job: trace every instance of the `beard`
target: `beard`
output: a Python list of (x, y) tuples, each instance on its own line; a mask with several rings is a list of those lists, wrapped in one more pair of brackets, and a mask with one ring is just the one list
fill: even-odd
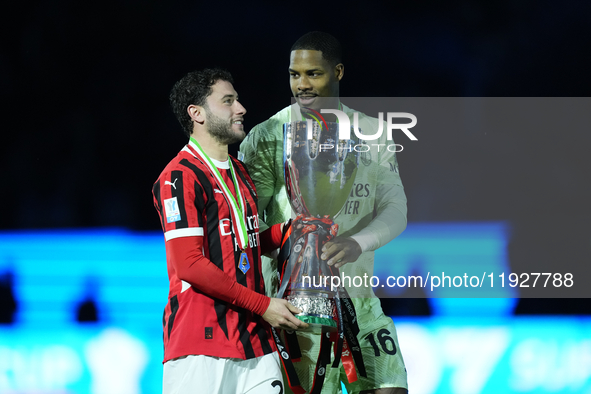
[(208, 126), (207, 129), (209, 133), (215, 140), (221, 144), (228, 145), (240, 142), (245, 138), (245, 134), (243, 131), (238, 134), (232, 129), (232, 121), (226, 121), (210, 112), (209, 108), (205, 107), (205, 111), (207, 118), (207, 122)]

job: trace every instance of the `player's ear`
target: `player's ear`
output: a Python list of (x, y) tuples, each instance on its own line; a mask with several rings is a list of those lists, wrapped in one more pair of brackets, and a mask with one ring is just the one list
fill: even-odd
[(335, 73), (335, 76), (339, 82), (343, 77), (344, 75), (344, 65), (341, 63), (340, 63), (336, 65), (334, 69)]
[(192, 104), (187, 107), (187, 111), (189, 115), (193, 121), (198, 123), (203, 124), (205, 120), (205, 112), (203, 107), (196, 105)]

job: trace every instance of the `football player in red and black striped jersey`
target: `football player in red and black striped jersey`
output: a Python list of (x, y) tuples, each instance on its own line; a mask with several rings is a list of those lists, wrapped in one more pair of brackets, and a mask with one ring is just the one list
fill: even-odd
[(245, 136), (243, 121), (246, 110), (238, 100), (231, 75), (225, 70), (207, 69), (188, 74), (175, 84), (170, 95), (172, 108), (189, 139), (188, 143), (166, 167), (153, 186), (154, 203), (160, 217), (165, 239), (169, 282), (169, 296), (164, 315), (164, 366), (163, 393), (265, 393), (277, 391), (276, 386), (283, 387), (281, 371), (270, 326), (291, 329), (303, 328), (307, 325), (293, 316), (301, 310), (283, 300), (265, 296), (259, 256), (279, 246), (283, 224), (279, 224), (260, 234), (256, 190), (244, 166), (228, 154), (228, 145), (242, 140)]

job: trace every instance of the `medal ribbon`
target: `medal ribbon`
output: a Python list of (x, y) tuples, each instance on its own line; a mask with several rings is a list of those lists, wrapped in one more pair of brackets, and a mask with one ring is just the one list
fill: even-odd
[[(302, 114), (300, 109), (299, 112), (296, 112), (295, 113), (300, 115), (299, 119), (301, 122), (305, 118)], [(339, 99), (338, 108), (339, 110), (344, 112), (342, 104)], [(297, 106), (299, 109), (299, 104), (296, 103), (295, 106)], [(337, 119), (336, 123), (338, 123), (338, 116)], [(292, 109), (291, 112), (292, 113), (294, 113)], [(290, 114), (290, 118), (291, 120), (291, 116)], [(297, 116), (296, 117), (297, 119)]]
[(232, 160), (228, 156), (229, 166), (238, 201), (238, 203), (234, 197), (216, 166), (213, 163), (207, 154), (202, 149), (197, 141), (192, 136), (190, 139), (190, 143), (199, 155), (203, 158), (205, 163), (221, 188), (230, 206), (233, 219), (234, 232), (238, 235), (237, 239), (240, 249), (244, 251), (248, 244), (248, 242), (245, 216), (246, 209), (244, 200), (236, 177)]

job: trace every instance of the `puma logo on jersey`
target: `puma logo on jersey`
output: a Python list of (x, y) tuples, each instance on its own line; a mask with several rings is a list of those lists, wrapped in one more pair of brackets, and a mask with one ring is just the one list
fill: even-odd
[(165, 181), (165, 185), (169, 185), (173, 186), (176, 191), (176, 186), (175, 184), (178, 179), (177, 177), (172, 183), (168, 181)]

